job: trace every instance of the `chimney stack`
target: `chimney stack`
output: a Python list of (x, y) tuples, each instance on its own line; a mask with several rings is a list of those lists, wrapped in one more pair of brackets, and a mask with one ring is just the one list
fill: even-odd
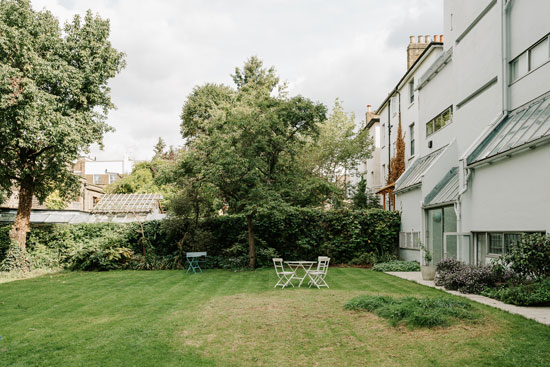
[(424, 50), (430, 43), (430, 36), (426, 35), (427, 36), (418, 35), (416, 44), (415, 42), (415, 36), (410, 36), (410, 42), (407, 48), (407, 71), (411, 67)]
[(367, 105), (366, 120), (366, 126), (368, 126), (369, 122), (374, 118), (379, 116), (375, 114), (377, 113), (371, 111), (371, 105), (369, 104)]

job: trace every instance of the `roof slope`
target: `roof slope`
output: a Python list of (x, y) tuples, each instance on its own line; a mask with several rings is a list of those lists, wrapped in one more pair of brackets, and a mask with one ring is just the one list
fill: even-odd
[(459, 186), (458, 167), (453, 167), (443, 178), (438, 184), (436, 184), (429, 194), (425, 197), (424, 204), (425, 206), (432, 205), (447, 203), (455, 201), (458, 197), (459, 191)]
[(396, 191), (404, 190), (404, 189), (420, 184), (422, 177), (427, 169), (431, 166), (431, 164), (443, 151), (445, 147), (443, 147), (429, 154), (419, 158), (408, 168), (396, 182)]
[(509, 116), (499, 123), (489, 134), (474, 150), (467, 158), (467, 164), (470, 164), (491, 158), (495, 156), (526, 145), (527, 146), (548, 138), (550, 138), (550, 93), (547, 93), (528, 104), (518, 108), (510, 113)]
[(147, 193), (143, 194), (110, 194), (104, 195), (92, 210), (92, 213), (148, 213), (158, 206), (159, 201), (163, 199), (163, 196), (159, 194), (154, 194)]

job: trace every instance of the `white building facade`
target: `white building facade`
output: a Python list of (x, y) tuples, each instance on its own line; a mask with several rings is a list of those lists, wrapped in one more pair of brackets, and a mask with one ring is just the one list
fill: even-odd
[[(444, 43), (428, 55), (429, 46), (418, 61), (416, 70), (410, 69), (378, 110), (382, 135), (388, 123), (393, 133), (397, 130), (395, 117), (400, 115), (391, 106), (400, 94), (401, 121), (406, 143), (406, 171), (395, 183), (395, 208), (403, 213), (400, 241), (400, 256), (405, 259), (421, 260), (420, 242), (432, 252), (434, 264), (444, 258), (454, 257), (469, 263), (483, 264), (504, 253), (527, 232), (550, 232), (550, 23), (547, 19), (550, 9), (550, 2), (543, 0), (444, 0)], [(390, 137), (381, 149), (379, 172), (385, 176), (393, 142)], [(403, 101), (408, 95), (406, 89), (410, 78), (414, 79), (414, 104), (404, 108)]]

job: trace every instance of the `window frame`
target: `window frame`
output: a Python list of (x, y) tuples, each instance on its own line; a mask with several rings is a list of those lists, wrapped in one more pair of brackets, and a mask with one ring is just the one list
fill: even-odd
[(408, 84), (409, 88), (409, 102), (410, 104), (414, 103), (415, 98), (414, 93), (414, 78), (410, 80)]
[(109, 184), (111, 184), (115, 182), (116, 182), (116, 174), (112, 173), (110, 174), (109, 175)]
[(93, 184), (96, 185), (102, 184), (101, 183), (101, 175), (97, 174), (94, 174), (93, 177)]
[[(544, 65), (550, 61), (550, 33), (548, 33), (532, 45), (522, 52), (509, 62), (509, 83), (511, 84), (521, 79), (533, 71)], [(540, 64), (536, 66), (532, 66), (532, 52), (539, 44), (546, 42), (547, 48), (547, 56), (546, 61), (544, 61)], [(516, 70), (516, 65), (519, 65), (519, 61), (522, 56), (527, 58), (526, 62), (527, 66), (523, 74), (519, 75), (515, 75), (518, 73), (513, 71)]]
[(410, 133), (409, 142), (410, 147), (409, 154), (410, 152), (410, 157), (414, 157), (415, 155), (415, 139), (414, 132), (415, 124), (413, 121), (413, 123), (409, 125), (409, 135)]
[[(452, 105), (448, 107), (425, 124), (426, 128), (425, 133), (426, 131), (426, 138), (434, 134), (452, 123), (453, 119), (453, 107)], [(445, 121), (443, 121), (443, 116), (448, 113), (449, 118)], [(431, 126), (431, 132), (429, 132), (428, 126)], [(440, 127), (437, 126), (437, 121), (439, 121)]]

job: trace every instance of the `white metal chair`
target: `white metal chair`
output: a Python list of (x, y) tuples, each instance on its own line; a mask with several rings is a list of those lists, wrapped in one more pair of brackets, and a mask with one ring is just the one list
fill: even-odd
[(310, 288), (313, 284), (318, 288), (325, 287), (329, 288), (329, 287), (325, 280), (328, 270), (330, 259), (329, 257), (319, 256), (318, 259), (318, 265), (316, 270), (311, 270), (307, 272), (308, 276), (310, 277), (309, 286)]
[(273, 261), (277, 277), (278, 277), (278, 281), (275, 285), (274, 288), (278, 287), (276, 286), (280, 286), (283, 288), (290, 284), (293, 288), (294, 286), (291, 281), (293, 276), (294, 276), (294, 272), (292, 271), (285, 271), (282, 258), (273, 258)]

